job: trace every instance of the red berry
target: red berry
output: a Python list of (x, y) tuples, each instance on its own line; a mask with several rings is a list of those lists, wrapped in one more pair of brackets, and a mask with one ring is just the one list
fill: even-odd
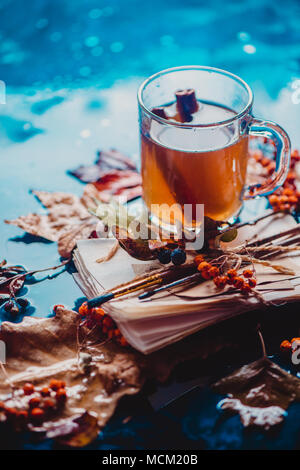
[(37, 407), (32, 409), (30, 414), (32, 421), (36, 423), (40, 423), (43, 422), (45, 414), (44, 410), (41, 410), (43, 409)]
[(87, 303), (88, 302), (84, 302), (79, 308), (79, 313), (81, 316), (85, 316), (89, 313), (89, 309)]
[(67, 395), (66, 390), (63, 388), (59, 389), (56, 393), (56, 398), (59, 403), (62, 403), (66, 401)]
[(24, 394), (27, 395), (31, 395), (35, 390), (33, 384), (29, 383), (26, 383), (23, 387)]
[(39, 407), (41, 402), (40, 398), (36, 397), (32, 397), (34, 398), (31, 398), (29, 402), (29, 406), (30, 408), (34, 408)]
[(284, 340), (280, 345), (280, 349), (285, 352), (291, 350), (291, 342), (287, 341), (289, 340)]
[(129, 344), (126, 339), (122, 336), (119, 340), (120, 345), (124, 347), (128, 346)]
[(197, 255), (194, 259), (195, 264), (197, 265), (204, 261), (204, 259), (203, 255), (199, 254), (200, 255)]
[(209, 270), (205, 269), (204, 269), (200, 271), (200, 273), (203, 278), (204, 279), (208, 280), (213, 278), (213, 276), (211, 272), (210, 273), (210, 268)]
[(46, 411), (51, 410), (55, 408), (55, 403), (53, 399), (49, 398), (45, 399), (45, 400), (43, 404), (44, 408)]
[(50, 384), (49, 382), (49, 386), (52, 390), (56, 391), (61, 388), (64, 388), (65, 386), (65, 382), (63, 382), (59, 380), (55, 379), (51, 379)]
[(48, 387), (43, 387), (40, 392), (40, 394), (44, 397), (48, 396), (50, 395), (50, 391)]
[(248, 280), (248, 285), (252, 288), (254, 288), (255, 287), (257, 283), (256, 279), (252, 278), (251, 278), (249, 279)]
[(247, 294), (249, 294), (251, 291), (252, 290), (250, 286), (248, 285), (250, 284), (245, 283), (242, 287), (241, 289), (242, 293)]
[(246, 278), (250, 278), (253, 277), (254, 272), (250, 269), (245, 269), (243, 272), (243, 276)]
[(226, 284), (227, 280), (227, 277), (225, 276), (218, 276), (214, 278), (214, 282), (217, 288), (224, 288)]
[(244, 285), (244, 281), (242, 277), (237, 277), (233, 278), (233, 283), (234, 287), (236, 287), (238, 289), (242, 288)]
[(236, 277), (237, 276), (237, 272), (236, 269), (230, 269), (227, 271), (227, 275), (229, 279), (232, 279)]
[(211, 264), (205, 261), (204, 261), (199, 264), (197, 269), (201, 272), (201, 271), (208, 270), (211, 268)]
[(220, 272), (218, 268), (214, 266), (212, 266), (209, 270), (209, 272), (212, 278), (214, 278), (220, 274)]
[(54, 306), (53, 309), (54, 313), (56, 314), (57, 313), (57, 309), (60, 308), (65, 308), (64, 305), (60, 304), (58, 304)]

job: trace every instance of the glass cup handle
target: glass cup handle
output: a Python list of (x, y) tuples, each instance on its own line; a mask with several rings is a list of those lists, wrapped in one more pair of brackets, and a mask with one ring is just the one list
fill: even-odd
[(248, 199), (260, 196), (269, 195), (281, 186), (284, 182), (289, 170), (289, 165), (291, 146), (289, 137), (285, 131), (277, 124), (270, 121), (266, 121), (254, 118), (251, 118), (251, 120), (247, 127), (247, 132), (249, 136), (265, 137), (273, 139), (276, 144), (276, 169), (272, 176), (272, 179), (267, 179), (265, 183), (252, 185), (247, 188), (244, 194), (244, 199)]

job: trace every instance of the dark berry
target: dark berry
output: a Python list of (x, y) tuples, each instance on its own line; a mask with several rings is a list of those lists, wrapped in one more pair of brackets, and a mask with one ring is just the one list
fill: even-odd
[(10, 312), (14, 305), (14, 304), (12, 300), (7, 301), (4, 305), (4, 308), (6, 312)]
[(186, 255), (185, 251), (179, 248), (176, 249), (172, 251), (171, 257), (172, 263), (175, 265), (179, 265), (183, 264), (186, 260)]
[(167, 249), (160, 249), (157, 254), (157, 257), (159, 261), (163, 264), (166, 264), (170, 263), (171, 259), (171, 251)]
[(7, 301), (4, 305), (4, 307), (5, 311), (10, 313), (14, 315), (19, 313), (19, 308), (17, 304), (14, 300), (10, 299), (12, 300)]
[(25, 298), (18, 298), (17, 302), (21, 308), (25, 308), (29, 305), (29, 301)]

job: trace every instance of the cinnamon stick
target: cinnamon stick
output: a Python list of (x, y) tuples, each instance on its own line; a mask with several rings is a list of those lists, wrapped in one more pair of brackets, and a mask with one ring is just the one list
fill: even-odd
[(175, 94), (176, 98), (177, 110), (181, 118), (182, 122), (190, 122), (192, 119), (192, 114), (196, 112), (199, 106), (196, 98), (194, 89), (187, 89), (183, 90), (178, 90)]
[(168, 119), (168, 117), (165, 111), (164, 107), (155, 107), (151, 109), (151, 112), (159, 117), (166, 119)]

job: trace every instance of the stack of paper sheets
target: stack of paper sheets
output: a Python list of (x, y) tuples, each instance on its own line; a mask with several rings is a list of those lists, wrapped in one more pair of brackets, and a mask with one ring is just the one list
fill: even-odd
[[(180, 298), (167, 290), (149, 300), (140, 301), (137, 294), (114, 300), (103, 305), (104, 309), (116, 322), (123, 335), (132, 346), (146, 354), (159, 349), (207, 326), (260, 306), (262, 301), (252, 295), (246, 296), (239, 293), (219, 294), (212, 281), (207, 281), (190, 288), (176, 292), (185, 296)], [(79, 240), (74, 256), (74, 261), (78, 271), (74, 276), (75, 280), (89, 299), (132, 279), (153, 267), (153, 263), (140, 261), (129, 256), (121, 247), (110, 261), (98, 264), (95, 260), (106, 255), (116, 241), (108, 239)], [(276, 263), (291, 269), (295, 272), (295, 276), (281, 274), (268, 267), (255, 264), (256, 274), (258, 282), (257, 289), (264, 301), (277, 303), (291, 301), (300, 299), (300, 252), (293, 252), (276, 257)], [(247, 226), (239, 230), (238, 238), (234, 242), (223, 244), (227, 249), (239, 245), (244, 241), (258, 240), (296, 226), (294, 219), (288, 215), (278, 215), (262, 221), (253, 226)]]

